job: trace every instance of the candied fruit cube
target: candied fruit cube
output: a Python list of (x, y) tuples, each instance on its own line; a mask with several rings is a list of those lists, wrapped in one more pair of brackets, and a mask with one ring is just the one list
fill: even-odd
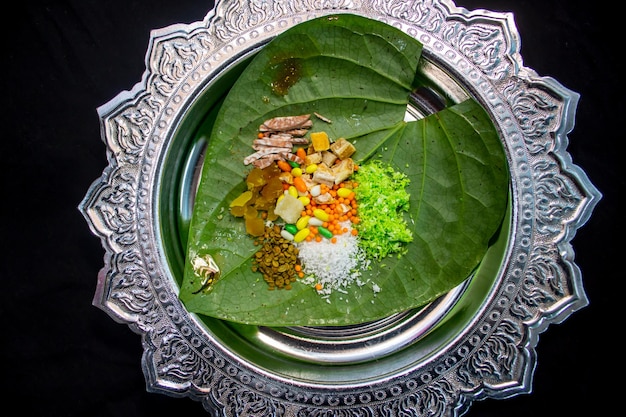
[(274, 213), (279, 216), (287, 223), (295, 223), (299, 218), (304, 207), (303, 203), (299, 199), (288, 194), (286, 194), (283, 198), (278, 201), (274, 210)]
[(312, 132), (310, 135), (312, 145), (316, 152), (319, 152), (327, 150), (330, 148), (330, 141), (328, 136), (326, 132), (320, 131), (322, 132)]

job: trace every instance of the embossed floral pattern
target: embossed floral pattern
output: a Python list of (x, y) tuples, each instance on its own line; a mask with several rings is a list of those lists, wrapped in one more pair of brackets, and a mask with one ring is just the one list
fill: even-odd
[[(529, 390), (527, 375), (533, 371), (534, 349), (531, 324), (548, 323), (556, 316), (563, 318), (588, 303), (571, 258), (563, 255), (576, 229), (585, 221), (600, 195), (583, 173), (571, 165), (563, 147), (571, 127), (578, 95), (522, 66), (512, 21), (503, 14), (493, 13), (471, 18), (447, 0), (406, 1), (394, 0), (261, 1), (223, 0), (205, 22), (153, 33), (146, 78), (134, 91), (123, 93), (99, 110), (110, 164), (89, 190), (80, 207), (95, 234), (101, 238), (106, 254), (95, 303), (117, 320), (139, 331), (144, 337), (144, 365), (150, 388), (185, 393), (201, 399), (207, 408), (220, 407), (222, 415), (294, 416), (451, 416), (465, 408), (485, 387), (514, 386), (520, 392)], [(401, 28), (424, 44), (426, 50), (467, 83), (489, 110), (500, 129), (510, 157), (514, 211), (510, 255), (492, 296), (487, 302), (480, 317), (434, 361), (357, 389), (349, 384), (332, 387), (291, 384), (269, 373), (256, 373), (250, 365), (232, 359), (179, 304), (174, 283), (162, 261), (155, 224), (154, 200), (159, 164), (184, 106), (225, 66), (225, 62), (259, 45), (283, 29), (310, 17), (339, 12), (350, 12), (378, 18)]]

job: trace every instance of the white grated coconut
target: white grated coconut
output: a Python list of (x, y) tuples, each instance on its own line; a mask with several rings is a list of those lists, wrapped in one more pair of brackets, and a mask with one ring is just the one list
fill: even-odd
[[(296, 243), (299, 250), (299, 256), (305, 275), (303, 282), (309, 285), (321, 284), (323, 288), (317, 292), (323, 295), (328, 295), (334, 290), (346, 293), (345, 288), (352, 284), (360, 286), (366, 284), (360, 280), (362, 270), (368, 268), (369, 262), (364, 252), (359, 246), (358, 236), (353, 236), (349, 231), (336, 236), (336, 244), (327, 239), (318, 242), (314, 241)], [(349, 221), (342, 223), (342, 226), (351, 229)]]

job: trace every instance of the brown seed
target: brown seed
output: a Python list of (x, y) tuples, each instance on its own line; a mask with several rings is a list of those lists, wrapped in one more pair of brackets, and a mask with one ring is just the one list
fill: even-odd
[(263, 235), (257, 239), (259, 247), (253, 259), (253, 269), (262, 273), (265, 282), (267, 282), (269, 290), (280, 289), (291, 289), (291, 283), (297, 281), (297, 274), (295, 267), (298, 263), (297, 255), (298, 251), (292, 243), (283, 238), (280, 234), (281, 228), (275, 225), (274, 227), (266, 227)]

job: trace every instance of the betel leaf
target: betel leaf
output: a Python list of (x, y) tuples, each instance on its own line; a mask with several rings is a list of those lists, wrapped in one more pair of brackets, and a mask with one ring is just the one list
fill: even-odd
[[(460, 284), (477, 268), (504, 216), (508, 193), (508, 171), (501, 143), (489, 116), (477, 102), (469, 100), (417, 121), (404, 122), (410, 92), (417, 87), (416, 74), (422, 47), (415, 39), (384, 23), (349, 14), (319, 18), (296, 25), (279, 35), (260, 50), (232, 87), (219, 111), (208, 145), (190, 227), (185, 274), (179, 296), (189, 311), (235, 322), (271, 326), (302, 325), (345, 325), (365, 322), (426, 304)], [(250, 168), (243, 165), (243, 159), (253, 152), (251, 145), (261, 123), (268, 118), (315, 112), (332, 120), (331, 124), (315, 119), (312, 131), (326, 131), (331, 138), (344, 137), (356, 145), (355, 161), (361, 165), (374, 157), (409, 176), (410, 207), (406, 216), (414, 238), (405, 255), (388, 257), (372, 263), (371, 269), (362, 271), (363, 287), (355, 286), (345, 293), (334, 291), (326, 301), (314, 289), (297, 281), (290, 290), (269, 291), (260, 274), (252, 271), (252, 258), (257, 249), (251, 236), (247, 235), (243, 219), (229, 215), (229, 203), (246, 190), (245, 177)], [(201, 291), (202, 279), (195, 275), (192, 266), (193, 258), (210, 254), (222, 272), (209, 291)]]

